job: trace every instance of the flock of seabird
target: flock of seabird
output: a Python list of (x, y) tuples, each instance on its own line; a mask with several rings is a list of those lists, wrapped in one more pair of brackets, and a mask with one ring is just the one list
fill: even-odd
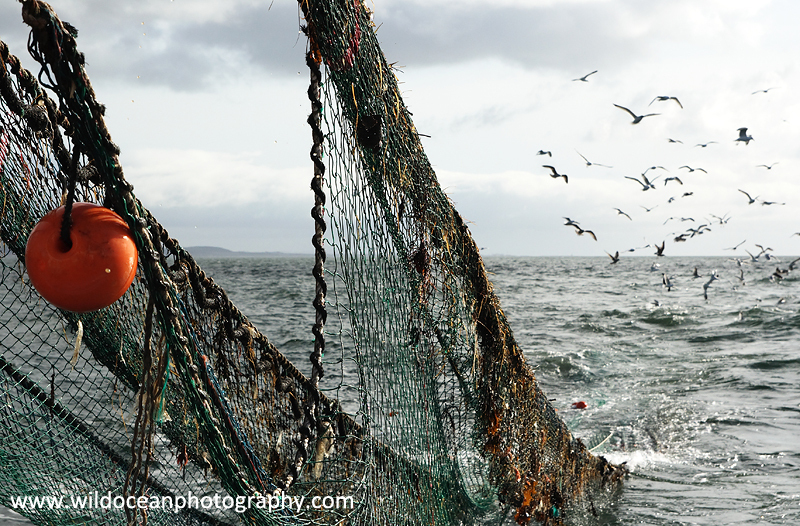
[[(713, 219), (687, 229), (683, 232), (674, 232), (673, 242), (679, 243), (711, 231), (711, 224), (726, 225), (731, 218), (727, 213), (722, 216), (709, 214)], [(746, 250), (750, 260), (733, 259), (739, 267), (738, 281), (740, 286), (745, 285), (744, 272), (741, 265), (759, 262), (763, 256), (764, 261), (779, 261), (771, 253), (772, 249), (756, 244), (759, 250), (755, 255)], [(656, 190), (655, 182), (661, 175), (647, 177), (647, 172), (651, 170), (668, 170), (662, 166), (650, 166), (639, 177), (623, 176), (638, 183), (643, 191)], [(646, 118), (660, 115), (660, 113), (650, 113), (638, 114), (626, 107), (618, 104), (612, 105), (627, 113), (632, 119), (631, 124), (636, 125)], [(770, 280), (779, 281), (785, 278), (800, 262), (800, 257), (791, 262), (786, 269), (777, 268), (770, 276)], [(586, 233), (597, 242), (597, 237), (593, 231), (581, 227), (578, 221), (565, 217), (564, 225), (573, 227), (577, 235), (582, 236)], [(737, 128), (738, 135), (733, 140), (735, 144), (744, 143), (746, 147), (750, 142), (755, 140), (746, 127)], [(759, 200), (759, 196), (753, 197), (746, 190), (738, 189), (747, 199), (748, 204), (760, 203), (762, 205), (786, 205), (773, 201)], [(648, 244), (642, 247), (628, 249), (629, 252), (650, 247), (654, 249), (656, 256), (663, 258), (667, 241), (663, 241), (659, 244)], [(659, 95), (654, 97), (648, 106), (658, 102), (674, 101), (681, 110), (685, 107), (677, 97), (670, 95)], [(703, 286), (703, 297), (708, 300), (708, 291), (712, 283), (721, 279), (718, 273), (715, 269), (709, 275)], [(551, 178), (563, 178), (565, 183), (569, 182), (567, 175), (561, 173), (552, 165), (541, 165), (549, 170)], [(665, 272), (662, 272), (662, 287), (669, 292), (674, 286), (670, 276)], [(671, 181), (683, 187), (684, 183), (678, 176), (668, 176), (663, 179), (665, 188)], [(597, 166), (611, 168), (611, 166), (593, 162), (576, 150), (587, 166)], [(688, 173), (699, 172), (708, 173), (704, 168), (684, 165), (677, 169), (686, 169)], [(612, 265), (620, 262), (620, 252), (616, 250), (613, 255), (606, 251)], [(664, 224), (672, 220), (695, 223), (695, 219), (690, 217), (669, 217)], [(572, 81), (589, 82), (589, 77), (599, 72), (595, 70)], [(718, 144), (716, 140), (698, 143), (694, 147), (706, 148), (713, 144)], [(621, 215), (632, 221), (632, 217), (624, 211), (615, 207), (616, 215)], [(771, 170), (778, 162), (770, 164), (761, 164), (756, 167)], [(546, 155), (552, 158), (554, 154), (548, 150), (539, 150), (536, 155)], [(734, 251), (746, 242), (746, 240), (724, 250)], [(751, 94), (766, 93), (775, 88), (768, 88), (756, 91)], [(695, 266), (692, 279), (702, 277)], [(667, 138), (670, 143), (683, 144), (679, 139)], [(693, 192), (689, 191), (682, 194), (682, 198), (693, 196)], [(653, 263), (650, 270), (659, 270), (659, 264)], [(649, 208), (641, 206), (648, 213), (658, 205)], [(673, 202), (677, 197), (671, 197), (668, 202)], [(792, 235), (800, 235), (800, 231)]]

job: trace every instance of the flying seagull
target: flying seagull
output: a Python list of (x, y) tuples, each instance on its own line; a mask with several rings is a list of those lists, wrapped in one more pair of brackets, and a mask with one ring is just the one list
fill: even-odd
[(679, 184), (683, 185), (683, 184), (680, 178), (676, 177), (668, 177), (664, 179), (665, 185), (671, 180), (674, 180), (678, 182)]
[(746, 242), (746, 240), (743, 240), (743, 241), (736, 245), (732, 247), (726, 248), (723, 250), (734, 250), (734, 251), (740, 246)]
[(694, 237), (696, 235), (700, 235), (704, 233), (706, 231), (711, 231), (711, 229), (706, 225), (702, 225), (696, 228), (691, 228), (687, 229), (687, 233), (691, 232), (691, 234), (690, 238)]
[(699, 146), (703, 148), (706, 148), (708, 145), (718, 143), (715, 141), (708, 141), (710, 142), (703, 143), (699, 143), (695, 145), (696, 147)]
[(648, 106), (650, 105), (657, 100), (662, 101), (675, 100), (678, 105), (683, 109), (683, 107), (681, 103), (678, 99), (677, 97), (671, 96), (656, 96), (651, 102)]
[(650, 247), (650, 245), (648, 244), (642, 247), (637, 247), (628, 249), (628, 252), (633, 252), (636, 250), (642, 249)]
[(579, 152), (576, 149), (576, 152), (579, 156), (583, 158), (588, 168), (588, 166), (590, 166), (594, 165), (595, 166), (599, 166), (609, 168), (613, 168), (610, 166), (597, 163), (594, 163), (590, 161), (584, 156)]
[(619, 262), (619, 251), (616, 251), (615, 255), (612, 255), (607, 252), (606, 251), (607, 254), (611, 259), (612, 260), (610, 264), (615, 264)]
[(594, 74), (597, 73), (597, 70), (596, 70), (587, 74), (582, 77), (574, 79), (571, 80), (575, 81), (579, 81), (588, 82), (588, 79), (587, 79), (589, 76)]
[(633, 119), (632, 124), (638, 124), (643, 118), (651, 116), (659, 115), (661, 114), (655, 113), (648, 114), (642, 115), (637, 115), (627, 108), (616, 104), (613, 105), (625, 111), (630, 114)]
[(658, 244), (654, 245), (657, 251), (655, 255), (660, 256), (664, 256), (663, 252), (665, 248), (665, 241), (662, 241), (662, 242), (661, 246), (657, 245)]
[(754, 197), (756, 198), (751, 197), (748, 193), (740, 189), (737, 190), (745, 195), (746, 195), (749, 200), (748, 204), (752, 204), (755, 203), (758, 198), (758, 196)]
[(718, 220), (719, 220), (719, 224), (723, 225), (727, 223), (730, 219), (730, 218), (727, 213), (723, 216), (722, 217), (712, 214), (708, 214), (712, 217)]
[(657, 205), (651, 208), (648, 208), (642, 205), (640, 205), (646, 212), (650, 212), (651, 211), (659, 205)]
[(580, 236), (581, 236), (585, 233), (589, 234), (595, 241), (597, 241), (597, 237), (596, 236), (592, 231), (583, 229), (575, 223), (571, 223), (566, 225), (573, 226), (576, 230), (576, 234)]
[(749, 145), (749, 141), (754, 140), (752, 136), (746, 134), (748, 128), (744, 127), (738, 129), (739, 135), (737, 139), (735, 139), (735, 142), (743, 142), (747, 145)]
[(710, 279), (703, 285), (704, 293), (704, 299), (708, 300), (707, 291), (712, 282), (718, 279), (719, 279), (717, 275), (716, 270), (712, 271)]
[(774, 87), (769, 87), (771, 88), (764, 89), (760, 89), (753, 92), (751, 94), (763, 93), (767, 93), (771, 90), (776, 88)]
[(676, 140), (671, 138), (667, 138), (668, 142), (673, 143), (678, 143), (683, 144), (683, 142), (679, 140)]
[(552, 153), (549, 151), (539, 150), (536, 155), (547, 155), (551, 157), (552, 157)]
[(633, 180), (637, 182), (644, 187), (641, 189), (644, 191), (651, 189), (656, 189), (652, 182), (659, 177), (658, 176), (651, 181), (642, 173), (642, 178), (644, 182), (640, 181), (638, 178), (627, 176), (623, 177)]
[(778, 164), (778, 162), (776, 162), (769, 165), (762, 164), (760, 165), (755, 166), (758, 167), (763, 167), (767, 169), (767, 170), (771, 170), (774, 165)]
[(565, 181), (565, 183), (568, 183), (568, 176), (565, 174), (559, 174), (553, 166), (547, 165), (543, 165), (543, 167), (550, 169), (552, 172), (551, 177), (554, 178), (562, 177)]
[(686, 165), (679, 167), (680, 168), (678, 169), (685, 168), (689, 170), (689, 173), (696, 171), (701, 171), (705, 173), (707, 173), (707, 171), (705, 169), (701, 168), (693, 168), (687, 165)]
[(745, 249), (745, 251), (750, 257), (750, 261), (753, 262), (757, 262), (761, 254), (755, 255), (755, 256), (751, 253)]
[(665, 167), (658, 165), (660, 166), (653, 166), (646, 168), (642, 174), (643, 175), (647, 173), (647, 171), (651, 170), (660, 169), (667, 171), (668, 171)]
[(629, 220), (633, 220), (632, 219), (629, 215), (618, 208), (614, 208), (618, 213), (618, 215), (623, 215), (629, 219)]

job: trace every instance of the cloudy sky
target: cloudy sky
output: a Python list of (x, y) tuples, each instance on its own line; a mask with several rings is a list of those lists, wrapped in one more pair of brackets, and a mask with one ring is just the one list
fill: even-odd
[[(396, 63), (404, 99), (412, 114), (436, 173), (487, 255), (602, 255), (666, 241), (666, 255), (741, 255), (758, 243), (784, 255), (799, 254), (800, 165), (799, 33), (800, 3), (792, 0), (368, 0), (387, 59)], [(122, 150), (121, 161), (137, 195), (184, 246), (214, 245), (236, 250), (312, 253), (310, 133), (305, 121), (310, 108), (305, 93), (308, 80), (297, 3), (289, 0), (143, 0), (131, 3), (102, 0), (52, 0), (55, 11), (81, 31), (77, 42), (87, 57), (87, 70), (100, 101), (107, 105), (107, 125)], [(0, 3), (0, 36), (23, 58), (27, 34), (15, 0)], [(563, 223), (565, 215), (596, 234), (597, 242)], [(674, 237), (706, 223), (711, 230), (677, 243)], [(655, 188), (646, 191), (634, 180), (651, 166), (664, 166), (647, 172)], [(659, 113), (636, 124), (615, 103), (639, 113)], [(569, 183), (549, 177), (545, 163), (568, 175)], [(754, 139), (748, 145), (734, 141), (743, 126)], [(677, 97), (683, 108), (674, 100), (653, 100), (658, 96)], [(572, 80), (596, 70), (585, 82)], [(758, 199), (751, 205), (741, 189)], [(653, 255), (651, 247), (633, 254)], [(744, 242), (736, 252), (724, 250)]]

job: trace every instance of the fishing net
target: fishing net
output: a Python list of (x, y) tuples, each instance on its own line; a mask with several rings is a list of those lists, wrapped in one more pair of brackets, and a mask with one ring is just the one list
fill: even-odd
[[(508, 521), (554, 523), (594, 510), (592, 494), (615, 487), (625, 471), (592, 454), (571, 434), (544, 395), (511, 332), (468, 229), (440, 187), (401, 98), (394, 74), (380, 51), (368, 9), (358, 0), (300, 1), (309, 52), (312, 146), (315, 234), (313, 346), (308, 364), (292, 364), (248, 319), (134, 195), (126, 179), (75, 42), (77, 31), (43, 2), (23, 1), (23, 19), (31, 28), (28, 50), (42, 68), (34, 77), (0, 41), (0, 181), (0, 296), (0, 502), (10, 507), (18, 496), (65, 496), (64, 504), (16, 509), (38, 524), (481, 524)], [(30, 286), (25, 267), (25, 245), (32, 228), (45, 213), (70, 202), (96, 202), (116, 211), (129, 225), (140, 256), (135, 283), (118, 302), (99, 311), (77, 314), (52, 307)]]

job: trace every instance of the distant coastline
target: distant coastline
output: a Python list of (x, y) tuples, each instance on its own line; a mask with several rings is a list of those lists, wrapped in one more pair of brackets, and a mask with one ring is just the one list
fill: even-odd
[(234, 251), (220, 247), (210, 246), (193, 246), (191, 247), (184, 247), (193, 257), (198, 258), (251, 258), (280, 257), (313, 257), (313, 254), (309, 253), (262, 252)]

